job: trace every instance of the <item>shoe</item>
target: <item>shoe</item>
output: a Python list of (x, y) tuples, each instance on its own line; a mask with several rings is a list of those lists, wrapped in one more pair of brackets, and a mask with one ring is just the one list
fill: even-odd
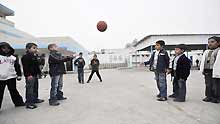
[(87, 83), (90, 83), (88, 80)]
[(207, 97), (202, 100), (205, 102), (211, 102), (213, 100), (211, 98)]
[(157, 95), (155, 96), (159, 98), (162, 96), (159, 94)]
[(37, 106), (33, 104), (31, 105), (26, 105), (26, 108), (29, 109), (33, 109), (37, 108)]
[(37, 99), (37, 101), (36, 99), (34, 103), (41, 103), (45, 101), (42, 99)]
[(176, 98), (176, 95), (174, 94), (167, 96), (170, 98)]
[(219, 103), (217, 99), (212, 99), (211, 102), (214, 103)]
[(52, 106), (57, 106), (61, 104), (57, 101), (52, 101), (54, 102), (49, 102), (49, 105)]
[(61, 97), (56, 100), (66, 100), (68, 98), (66, 97)]
[(102, 82), (102, 80), (99, 81)]
[(175, 98), (173, 101), (176, 102), (185, 102), (185, 100), (183, 100)]
[(20, 107), (25, 106), (25, 103), (19, 103), (21, 104), (16, 104), (15, 107)]
[(157, 99), (159, 101), (167, 101), (167, 97), (159, 97), (161, 98)]

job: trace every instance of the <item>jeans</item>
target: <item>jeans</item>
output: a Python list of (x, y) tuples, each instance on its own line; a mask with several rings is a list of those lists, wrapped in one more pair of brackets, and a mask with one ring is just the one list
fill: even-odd
[(63, 91), (62, 93), (63, 84), (63, 74), (59, 74), (61, 75), (52, 76), (51, 79), (51, 83), (50, 98), (52, 100), (56, 100), (63, 97)]
[(38, 98), (38, 86), (39, 84), (37, 76), (32, 76), (34, 77), (30, 80), (29, 81), (26, 76), (26, 102), (27, 105), (31, 105), (35, 103), (35, 102)]
[(157, 83), (157, 86), (159, 91), (159, 95), (162, 97), (167, 97), (167, 86), (166, 73), (165, 72), (163, 73), (155, 72), (155, 79)]
[(173, 89), (174, 95), (175, 95), (177, 99), (185, 101), (186, 93), (186, 81), (183, 79), (178, 79), (175, 77), (174, 76), (173, 85)]
[(78, 68), (78, 79), (79, 83), (84, 83), (84, 69), (82, 68)]

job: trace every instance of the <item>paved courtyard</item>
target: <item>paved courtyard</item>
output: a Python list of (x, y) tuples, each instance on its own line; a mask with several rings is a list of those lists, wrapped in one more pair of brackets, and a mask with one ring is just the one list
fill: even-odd
[[(38, 105), (38, 109), (30, 110), (23, 107), (15, 108), (12, 103), (7, 90), (6, 91), (3, 103), (2, 109), (0, 112), (0, 124), (220, 124), (220, 104), (206, 103), (201, 100), (204, 96), (204, 81), (202, 75), (197, 71), (193, 71), (187, 83), (187, 101), (184, 103), (174, 103), (171, 98), (165, 102), (160, 102), (156, 100), (157, 91), (153, 73), (147, 71), (143, 69), (124, 69), (122, 70), (115, 69), (111, 70), (102, 70), (101, 73), (104, 82), (100, 83), (95, 74), (91, 83), (82, 85), (77, 83), (77, 74), (68, 74), (64, 76), (64, 94), (69, 99), (62, 101), (60, 106), (49, 106), (48, 100), (50, 85), (50, 78), (48, 77), (40, 80), (40, 98), (47, 100), (43, 103)], [(24, 96), (25, 86), (23, 81), (18, 82), (18, 88), (23, 97)], [(170, 94), (172, 90), (170, 79), (168, 76), (168, 93)], [(86, 80), (89, 75), (89, 73), (85, 73)]]

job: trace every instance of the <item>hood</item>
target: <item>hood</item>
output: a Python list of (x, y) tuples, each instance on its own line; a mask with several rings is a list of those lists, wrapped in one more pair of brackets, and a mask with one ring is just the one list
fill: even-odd
[(6, 46), (10, 49), (10, 53), (9, 54), (13, 55), (15, 51), (10, 45), (9, 43), (5, 42), (0, 42), (0, 48), (4, 46)]

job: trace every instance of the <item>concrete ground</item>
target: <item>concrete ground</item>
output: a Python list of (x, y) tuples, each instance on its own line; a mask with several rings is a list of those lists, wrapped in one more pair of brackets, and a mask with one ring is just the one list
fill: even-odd
[[(77, 83), (77, 74), (68, 74), (64, 76), (64, 94), (69, 99), (62, 101), (60, 106), (53, 107), (48, 105), (48, 99), (50, 87), (50, 78), (48, 77), (40, 80), (40, 98), (47, 100), (43, 103), (39, 104), (37, 109), (31, 110), (27, 109), (24, 107), (15, 108), (12, 103), (7, 90), (6, 91), (1, 112), (0, 113), (0, 124), (220, 124), (220, 104), (206, 103), (201, 101), (204, 96), (204, 81), (202, 75), (197, 71), (193, 71), (187, 83), (187, 101), (183, 103), (174, 103), (171, 98), (165, 102), (160, 102), (156, 100), (157, 91), (153, 73), (147, 71), (142, 69), (131, 69), (119, 70), (116, 69), (112, 70), (102, 70), (101, 73), (104, 82), (100, 83), (95, 74), (91, 83), (82, 85)], [(24, 96), (25, 86), (23, 81), (18, 82), (18, 88), (21, 94)], [(168, 93), (171, 94), (172, 89), (170, 80), (168, 80)], [(86, 72), (85, 76), (87, 80), (88, 74)]]

